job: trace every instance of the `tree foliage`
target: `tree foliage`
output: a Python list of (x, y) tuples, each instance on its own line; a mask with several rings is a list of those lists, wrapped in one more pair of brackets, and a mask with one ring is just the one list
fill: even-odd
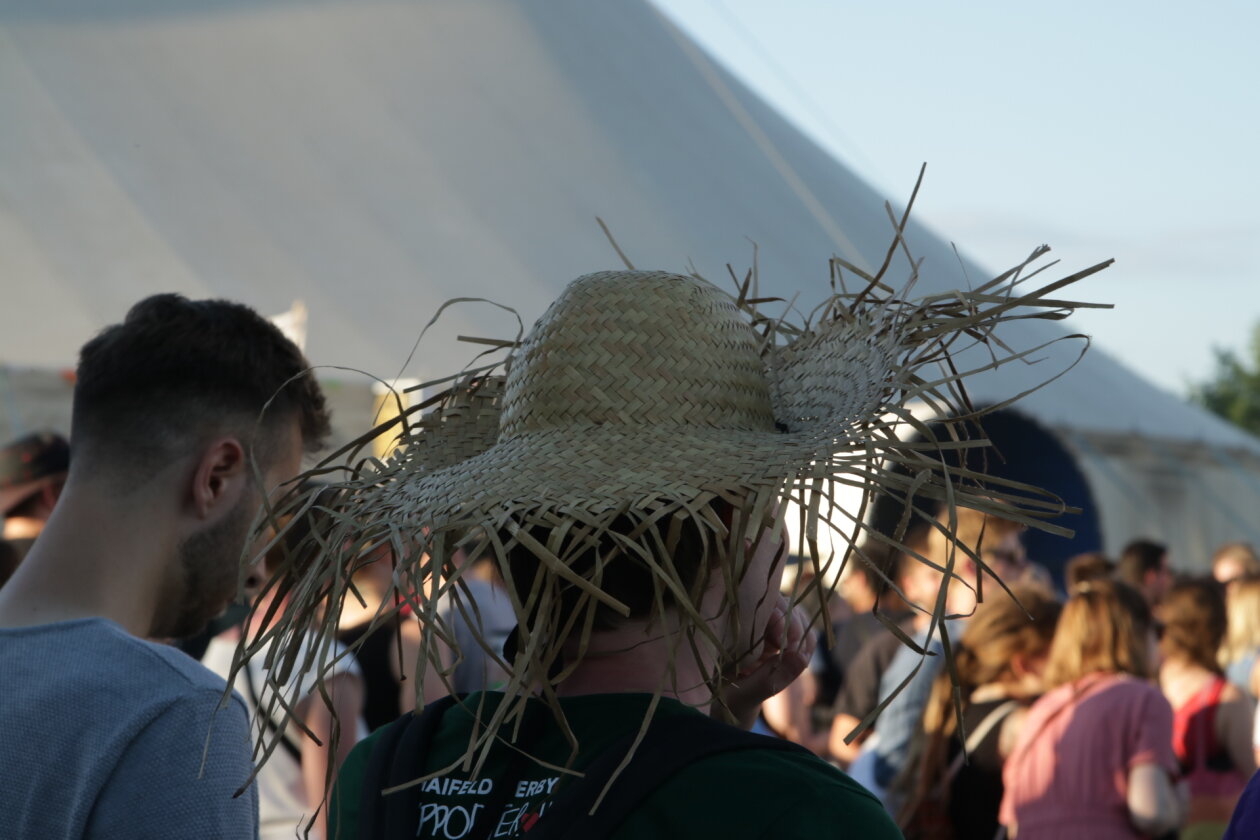
[(1218, 348), (1214, 349), (1216, 360), (1214, 375), (1207, 381), (1191, 388), (1191, 400), (1227, 420), (1256, 435), (1260, 435), (1260, 323), (1253, 328), (1246, 357), (1241, 358), (1235, 352)]

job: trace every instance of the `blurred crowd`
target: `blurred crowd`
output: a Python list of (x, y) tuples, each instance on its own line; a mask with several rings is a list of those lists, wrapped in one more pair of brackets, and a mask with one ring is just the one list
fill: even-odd
[[(497, 561), (456, 551), (449, 562), (462, 584), (415, 594), (424, 616), (401, 606), (390, 541), (367, 546), (350, 567), (353, 597), (334, 602), (317, 592), (318, 623), (336, 632), (278, 639), (267, 630), (292, 607), (293, 578), (281, 572), (322, 558), (320, 513), (337, 508), (330, 489), (305, 483), (303, 518), (254, 531), (263, 488), (275, 488), (298, 474), (302, 450), (318, 450), (331, 427), (323, 397), (298, 349), (255, 313), (237, 304), (156, 296), (84, 346), (75, 398), (76, 449), (55, 432), (31, 434), (0, 448), (0, 672), (9, 693), (4, 722), (16, 738), (5, 769), (1, 813), (19, 837), (154, 836), (290, 838), (301, 825), (315, 838), (329, 838), (329, 792), (356, 744), (429, 700), (503, 685), (502, 652), (520, 642), (521, 631)], [(790, 542), (778, 508), (742, 550), (763, 574), (744, 573), (751, 646), (694, 709), (675, 701), (703, 766), (711, 735), (779, 769), (759, 776), (735, 757), (718, 786), (780, 784), (782, 796), (810, 786), (805, 815), (761, 809), (769, 826), (795, 825), (790, 836), (812, 836), (817, 826), (839, 819), (863, 836), (922, 838), (1217, 838), (1260, 830), (1249, 783), (1260, 759), (1260, 559), (1245, 542), (1222, 545), (1211, 558), (1173, 558), (1159, 541), (1134, 538), (1116, 558), (1093, 552), (1070, 560), (1061, 586), (1023, 549), (1023, 526), (975, 507), (958, 507), (850, 550), (835, 586), (808, 586), (811, 563), (799, 560), (775, 597)], [(636, 705), (677, 661), (649, 650), (670, 636), (643, 616), (640, 623), (601, 629), (608, 641), (574, 691)], [(525, 834), (549, 804), (550, 783), (508, 780), (492, 814), (505, 837)], [(700, 706), (769, 736), (753, 740), (695, 723)], [(474, 796), (494, 778), (442, 779), (434, 797)], [(442, 815), (442, 836), (471, 836), (472, 817), (456, 832), (448, 820), (465, 806), (425, 804), (422, 820)], [(343, 812), (387, 787), (382, 775), (347, 786)], [(291, 384), (271, 425), (257, 419), (257, 406)], [(292, 665), (312, 658), (318, 646), (333, 667), (319, 675)], [(682, 786), (685, 798), (663, 808), (668, 819), (685, 816), (695, 787)], [(692, 549), (676, 548), (697, 569), (704, 541), (694, 534)], [(712, 500), (714, 519), (733, 522), (729, 500)], [(245, 600), (211, 623), (233, 592)], [(196, 391), (183, 384), (190, 370), (202, 376)], [(242, 660), (242, 640), (263, 649)], [(637, 733), (638, 711), (620, 723)], [(590, 548), (600, 563), (616, 551)]]
[[(1254, 712), (1260, 687), (1260, 560), (1248, 543), (1223, 544), (1211, 559), (1211, 576), (1179, 574), (1164, 545), (1148, 539), (1132, 540), (1116, 559), (1094, 552), (1069, 561), (1062, 592), (1020, 546), (1021, 530), (1010, 522), (963, 509), (952, 530), (926, 522), (906, 535), (900, 550), (872, 542), (852, 552), (829, 602), (804, 605), (824, 616), (813, 661), (793, 684), (764, 702), (754, 730), (795, 741), (841, 767), (882, 799), (908, 838), (994, 838), (1011, 829), (1062, 828), (1101, 838), (1119, 803), (1130, 818), (1113, 835), (1126, 838), (1132, 825), (1148, 836), (1220, 837), (1260, 754), (1260, 721)], [(349, 602), (338, 619), (339, 643), (355, 650), (323, 684), (334, 703), (315, 702), (315, 684), (299, 689), (307, 699), (283, 722), (265, 714), (263, 659), (255, 658), (233, 678), (258, 727), (279, 734), (278, 748), (258, 777), (263, 836), (287, 837), (324, 794), (326, 778), (360, 737), (390, 722), (415, 703), (408, 663), (417, 662), (418, 622), (408, 614), (373, 626), (392, 573), (387, 550), (355, 573), (362, 602)], [(0, 586), (28, 551), (57, 501), (69, 464), (69, 445), (61, 435), (38, 432), (0, 448), (0, 510), (5, 536), (0, 545)], [(513, 617), (493, 562), (471, 562), (466, 587), (446, 596), (442, 613), (470, 633), (443, 654), (456, 668), (460, 692), (495, 686), (502, 676), (473, 640), (473, 629), (501, 642), (512, 631)], [(240, 635), (251, 630), (239, 607), (201, 637), (173, 641), (227, 679)], [(266, 560), (245, 582), (254, 622), (273, 609)], [(802, 589), (807, 563), (799, 562), (788, 592)], [(447, 690), (430, 675), (425, 694), (431, 699)], [(306, 533), (291, 528), (285, 538), (298, 545)]]
[[(1221, 837), (1260, 756), (1260, 722), (1255, 713), (1260, 676), (1260, 559), (1247, 543), (1223, 544), (1210, 559), (1211, 575), (1179, 574), (1165, 546), (1151, 539), (1133, 539), (1115, 559), (1098, 552), (1077, 556), (1067, 564), (1063, 591), (1022, 551), (1015, 526), (964, 509), (950, 541), (942, 527), (907, 536), (905, 552), (872, 545), (851, 556), (833, 603), (811, 668), (786, 692), (765, 702), (760, 725), (830, 758), (882, 798), (908, 838), (1028, 836), (1125, 837)], [(944, 575), (914, 555), (944, 568), (953, 546), (955, 578), (943, 586)], [(940, 597), (950, 618), (935, 627), (929, 609)]]

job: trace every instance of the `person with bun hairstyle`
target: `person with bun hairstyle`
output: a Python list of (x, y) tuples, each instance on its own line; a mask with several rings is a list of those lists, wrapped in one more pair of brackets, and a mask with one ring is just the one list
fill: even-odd
[(1143, 596), (1120, 582), (1097, 580), (1080, 585), (1065, 606), (1051, 647), (1045, 675), (1047, 692), (1030, 710), (1003, 772), (1004, 793), (999, 818), (1012, 837), (1030, 840), (1088, 837), (1092, 840), (1122, 840), (1161, 835), (1179, 828), (1187, 810), (1185, 788), (1176, 784), (1180, 769), (1172, 748), (1173, 713), (1168, 701), (1149, 680), (1156, 641), (1155, 627)]
[(1157, 612), (1165, 628), (1159, 646), (1164, 658), (1159, 671), (1159, 685), (1174, 710), (1174, 747), (1190, 792), (1190, 810), (1181, 840), (1219, 840), (1249, 776), (1256, 770), (1252, 747), (1252, 703), (1238, 687), (1228, 682), (1218, 665), (1217, 654), (1226, 630), (1226, 614), (1223, 587), (1211, 578), (1182, 581), (1173, 586)]
[(992, 838), (998, 830), (998, 811), (1003, 792), (1002, 767), (1030, 705), (1042, 691), (1042, 676), (1062, 606), (1051, 591), (1036, 583), (1013, 584), (1010, 596), (998, 592), (977, 607), (955, 651), (962, 729), (950, 673), (937, 675), (907, 765), (894, 786), (904, 794), (906, 803), (898, 820), (908, 840), (941, 836), (939, 821), (947, 821), (950, 835), (957, 838)]

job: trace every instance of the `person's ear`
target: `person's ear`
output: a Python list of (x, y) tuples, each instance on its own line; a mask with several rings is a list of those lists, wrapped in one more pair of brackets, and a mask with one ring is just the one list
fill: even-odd
[(194, 512), (199, 519), (210, 519), (223, 510), (232, 508), (250, 480), (247, 452), (236, 437), (222, 437), (214, 440), (204, 449), (196, 465), (192, 481), (192, 500)]

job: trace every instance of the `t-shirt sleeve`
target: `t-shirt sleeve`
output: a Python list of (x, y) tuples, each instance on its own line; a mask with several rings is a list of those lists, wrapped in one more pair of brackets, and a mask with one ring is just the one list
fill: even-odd
[(254, 838), (258, 836), (258, 786), (252, 783), (238, 796), (234, 795), (246, 783), (252, 771), (248, 719), (244, 704), (235, 696), (224, 709), (216, 711), (221, 695), (214, 690), (202, 689), (173, 701), (140, 732), (119, 758), (96, 803), (87, 834), (94, 837), (127, 837), (136, 840), (191, 840), (211, 837)]
[[(325, 679), (344, 674), (362, 677), (362, 670), (355, 656), (347, 652), (345, 646), (340, 643), (336, 643), (329, 658), (328, 669), (323, 675)], [(299, 676), (295, 674), (285, 693), (285, 697), (294, 696), (301, 698), (315, 693), (318, 686), (319, 668), (312, 668)], [(294, 661), (301, 662), (308, 658), (311, 640), (307, 637), (301, 643), (298, 654)], [(264, 697), (264, 704), (270, 695), (270, 687), (264, 687), (260, 689)], [(260, 668), (258, 672), (260, 680), (263, 673)]]
[(1143, 764), (1155, 764), (1164, 768), (1175, 778), (1180, 775), (1179, 765), (1172, 747), (1173, 713), (1170, 705), (1157, 688), (1144, 684), (1138, 684), (1142, 692), (1139, 698), (1134, 698), (1130, 709), (1131, 737), (1127, 749), (1126, 771)]

